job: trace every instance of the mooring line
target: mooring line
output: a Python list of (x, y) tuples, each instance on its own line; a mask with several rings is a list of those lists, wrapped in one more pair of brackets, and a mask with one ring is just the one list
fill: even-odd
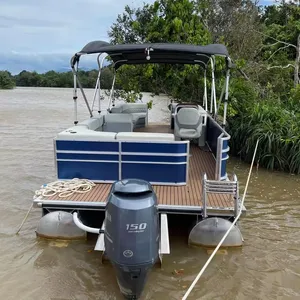
[(186, 300), (189, 295), (202, 275), (213, 258), (217, 252), (232, 229), (240, 217), (242, 213), (242, 209), (244, 204), (245, 198), (249, 183), (255, 158), (258, 146), (259, 140), (257, 140), (250, 168), (243, 196), (240, 208), (239, 213), (219, 243), (205, 264), (202, 268), (193, 282), (183, 297), (182, 300)]
[(33, 207), (33, 203), (32, 203), (29, 209), (26, 214), (24, 219), (23, 220), (16, 233), (17, 234), (18, 234), (23, 226), (29, 215), (29, 214), (31, 211)]

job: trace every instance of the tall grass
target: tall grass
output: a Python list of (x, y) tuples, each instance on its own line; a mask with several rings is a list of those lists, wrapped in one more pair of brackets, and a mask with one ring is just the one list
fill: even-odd
[(241, 112), (230, 118), (230, 132), (232, 136), (231, 145), (231, 150), (234, 155), (238, 155), (247, 162), (251, 161), (254, 149), (257, 139), (260, 140), (257, 156), (257, 162), (262, 166), (272, 170), (280, 170), (292, 173), (300, 174), (300, 114), (297, 109), (291, 110), (286, 109), (287, 105), (277, 101), (265, 100), (253, 103)]

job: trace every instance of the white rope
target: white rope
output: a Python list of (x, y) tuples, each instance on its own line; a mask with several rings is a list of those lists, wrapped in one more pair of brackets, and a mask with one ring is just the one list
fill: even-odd
[(33, 203), (32, 203), (23, 220), (16, 233), (17, 234), (19, 233), (28, 217), (30, 212), (31, 212), (31, 211), (33, 207)]
[(239, 213), (232, 224), (223, 237), (203, 267), (183, 297), (182, 300), (186, 300), (189, 295), (200, 278), (215, 255), (234, 226), (240, 217), (242, 213), (242, 209), (243, 207), (246, 194), (251, 175), (254, 162), (258, 146), (259, 140), (257, 140), (256, 146), (254, 152), (247, 180), (240, 208)]
[(35, 193), (35, 197), (49, 197), (53, 196), (57, 194), (61, 198), (70, 196), (75, 193), (85, 193), (90, 191), (95, 185), (96, 184), (91, 181), (86, 179), (82, 179), (74, 178), (74, 179), (66, 181), (60, 180), (45, 184), (38, 190)]

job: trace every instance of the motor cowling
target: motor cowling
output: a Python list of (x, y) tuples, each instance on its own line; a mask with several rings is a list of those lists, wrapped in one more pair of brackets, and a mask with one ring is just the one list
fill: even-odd
[(127, 299), (138, 299), (145, 285), (148, 273), (159, 258), (159, 221), (157, 207), (157, 198), (150, 183), (142, 180), (134, 179), (127, 179), (129, 180), (118, 181), (113, 184), (107, 201), (105, 223), (105, 252), (115, 269), (119, 286), (122, 293)]

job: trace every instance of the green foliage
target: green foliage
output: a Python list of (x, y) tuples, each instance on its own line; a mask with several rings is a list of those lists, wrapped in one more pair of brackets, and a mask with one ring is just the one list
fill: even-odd
[[(144, 4), (143, 8), (132, 9), (126, 6), (123, 14), (118, 16), (117, 20), (112, 26), (109, 33), (112, 43), (171, 42), (177, 43), (206, 44), (211, 42), (210, 34), (199, 17), (199, 10), (196, 2), (185, 0), (159, 0), (151, 4)], [(165, 93), (180, 101), (183, 97), (187, 101), (198, 99), (202, 99), (201, 84), (201, 79), (199, 76), (199, 69), (190, 66), (186, 66), (154, 65), (150, 64), (145, 66), (124, 66), (118, 70), (117, 77), (117, 83), (122, 82), (122, 86), (126, 92), (133, 90), (137, 92), (145, 91), (149, 91), (156, 94)]]
[[(300, 30), (300, 6), (295, 1), (263, 7), (258, 6), (251, 0), (158, 0), (151, 4), (145, 4), (136, 10), (126, 6), (124, 13), (120, 14), (108, 33), (113, 43), (172, 42), (198, 44), (225, 43), (231, 56), (235, 61), (236, 68), (232, 75), (229, 97), (228, 120), (229, 130), (232, 136), (231, 150), (234, 155), (240, 155), (245, 161), (250, 161), (257, 139), (260, 138), (259, 151), (259, 163), (264, 167), (300, 173), (300, 137), (299, 133), (300, 115), (300, 85), (295, 86), (295, 75), (297, 40)], [(118, 70), (117, 81), (131, 97), (143, 91), (149, 91), (155, 94), (165, 93), (178, 101), (202, 101), (203, 89), (202, 70), (194, 66), (185, 66), (153, 65), (141, 66), (124, 66)], [(217, 59), (216, 75), (218, 79), (225, 74), (220, 71), (224, 65)], [(225, 80), (218, 80), (216, 84), (218, 94)], [(221, 104), (220, 114), (224, 108)], [(210, 80), (207, 87), (210, 88)]]
[(15, 82), (10, 72), (6, 71), (0, 71), (0, 89), (13, 89), (15, 86)]
[[(49, 71), (43, 74), (39, 74), (36, 72), (29, 72), (24, 70), (14, 77), (17, 86), (48, 87), (54, 87), (69, 88), (73, 87), (73, 75), (71, 71), (61, 73), (53, 71)], [(94, 88), (96, 83), (98, 72), (97, 70), (86, 71), (80, 70), (78, 74), (81, 82), (84, 87), (89, 88)], [(102, 70), (101, 77), (101, 88), (106, 89), (110, 89), (112, 85), (113, 78), (113, 74), (110, 68), (107, 67)]]
[(257, 156), (260, 165), (272, 170), (275, 169), (300, 174), (300, 138), (298, 125), (300, 121), (300, 114), (288, 110), (280, 103), (264, 101), (257, 102), (252, 106), (248, 106), (248, 112), (243, 115), (241, 114), (230, 120), (231, 131), (232, 135), (231, 145), (232, 151), (234, 155), (239, 155), (246, 161), (250, 163), (252, 156), (257, 139), (260, 140)]

